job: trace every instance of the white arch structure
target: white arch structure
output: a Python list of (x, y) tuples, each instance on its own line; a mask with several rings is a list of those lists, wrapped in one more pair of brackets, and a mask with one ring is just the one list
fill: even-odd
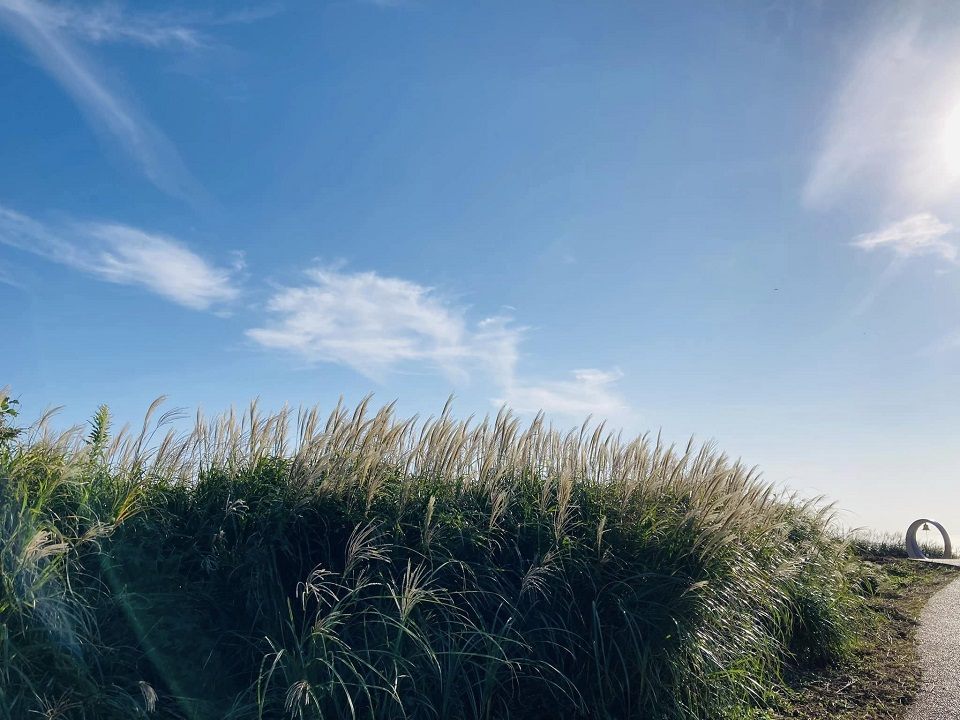
[(921, 547), (917, 539), (917, 531), (926, 523), (935, 526), (942, 536), (944, 547), (944, 558), (952, 558), (952, 550), (950, 538), (943, 525), (933, 520), (922, 518), (913, 522), (909, 527), (906, 534), (906, 549), (909, 558), (916, 559), (928, 559)]

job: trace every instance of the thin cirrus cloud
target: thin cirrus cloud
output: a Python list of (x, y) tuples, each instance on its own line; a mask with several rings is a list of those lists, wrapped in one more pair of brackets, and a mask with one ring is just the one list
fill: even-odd
[(273, 5), (261, 9), (240, 9), (223, 16), (177, 16), (170, 14), (131, 14), (116, 4), (54, 4), (36, 0), (0, 0), (0, 28), (5, 28), (21, 41), (39, 63), (83, 111), (93, 128), (116, 142), (152, 184), (170, 195), (192, 200), (205, 194), (182, 160), (173, 143), (136, 108), (136, 103), (111, 85), (97, 64), (81, 46), (124, 42), (152, 49), (193, 50), (210, 45), (209, 38), (199, 29), (199, 25), (217, 25), (252, 22), (275, 12)]
[(347, 366), (369, 377), (380, 379), (390, 371), (430, 367), (460, 381), (479, 374), (496, 386), (495, 402), (523, 411), (543, 410), (558, 415), (581, 417), (591, 413), (608, 417), (624, 417), (628, 408), (616, 390), (619, 371), (578, 370), (567, 380), (534, 381), (518, 376), (519, 348), (525, 329), (513, 326), (505, 317), (490, 317), (474, 324), (467, 322), (465, 310), (441, 299), (431, 289), (404, 279), (386, 277), (373, 272), (352, 272), (320, 267), (307, 271), (305, 284), (277, 289), (265, 306), (271, 319), (262, 327), (247, 329), (247, 336), (261, 346), (289, 352), (309, 362), (329, 362)]
[(252, 23), (277, 15), (282, 9), (279, 4), (263, 4), (236, 8), (221, 14), (198, 11), (129, 12), (123, 5), (115, 3), (76, 5), (42, 3), (38, 0), (7, 0), (10, 5), (31, 6), (35, 15), (42, 18), (44, 24), (63, 30), (81, 39), (95, 44), (126, 43), (155, 48), (184, 49), (196, 49), (216, 45), (215, 40), (204, 30), (209, 27)]
[(866, 251), (886, 250), (898, 257), (905, 258), (924, 255), (931, 255), (951, 263), (955, 263), (960, 253), (956, 243), (948, 239), (954, 232), (954, 226), (941, 220), (929, 213), (917, 213), (874, 232), (862, 234), (856, 237), (853, 244)]
[[(94, 128), (112, 138), (136, 164), (144, 175), (161, 190), (178, 197), (188, 197), (198, 192), (198, 186), (169, 139), (135, 109), (133, 103), (111, 88), (96, 65), (73, 40), (71, 34), (90, 40), (94, 26), (102, 25), (96, 36), (104, 40), (122, 33), (118, 30), (111, 30), (92, 14), (74, 10), (68, 12), (35, 0), (0, 0), (0, 24), (10, 30), (30, 51), (43, 68), (55, 79), (85, 114)], [(127, 39), (142, 35), (141, 31), (125, 33)]]
[(956, 22), (945, 22), (943, 15), (958, 12), (948, 4), (934, 5), (903, 4), (891, 6), (891, 11), (875, 28), (854, 61), (829, 109), (821, 143), (804, 189), (805, 200), (813, 207), (827, 207), (838, 203), (846, 193), (866, 188), (883, 198), (887, 206), (905, 212), (951, 200), (960, 186), (960, 31)]
[(177, 304), (196, 310), (205, 310), (223, 306), (240, 296), (235, 277), (240, 269), (239, 264), (228, 267), (211, 264), (176, 239), (116, 223), (74, 223), (53, 227), (0, 205), (0, 243), (26, 251), (108, 282), (141, 287)]
[(858, 235), (853, 241), (854, 246), (866, 252), (881, 252), (891, 256), (891, 260), (853, 310), (853, 315), (861, 315), (871, 308), (880, 295), (901, 272), (905, 261), (914, 257), (930, 256), (950, 265), (956, 265), (960, 252), (960, 248), (951, 238), (955, 230), (953, 225), (943, 221), (930, 213), (918, 213), (887, 225), (876, 231)]
[(176, 47), (196, 48), (205, 45), (207, 41), (198, 28), (168, 15), (132, 15), (117, 4), (92, 4), (84, 7), (73, 5), (43, 3), (38, 0), (8, 0), (8, 5), (19, 8), (19, 13), (33, 17), (40, 25), (68, 33), (82, 40), (97, 44), (120, 42), (157, 48)]

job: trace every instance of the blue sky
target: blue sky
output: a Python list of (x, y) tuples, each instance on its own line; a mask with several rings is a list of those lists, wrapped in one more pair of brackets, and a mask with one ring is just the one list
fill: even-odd
[(732, 3), (335, 1), (312, 3), (71, 3), (0, 0), (0, 313), (5, 337), (0, 376), (31, 414), (63, 404), (62, 423), (83, 421), (103, 401), (122, 419), (136, 420), (155, 396), (167, 394), (171, 405), (216, 411), (258, 396), (268, 407), (356, 400), (369, 392), (409, 413), (435, 413), (452, 392), (458, 413), (484, 415), (505, 402), (526, 414), (540, 408), (565, 427), (591, 414), (634, 432), (659, 429), (672, 441), (696, 435), (763, 469), (768, 479), (837, 500), (848, 523), (897, 530), (924, 513), (960, 529), (960, 403), (960, 233), (960, 9), (948, 3)]

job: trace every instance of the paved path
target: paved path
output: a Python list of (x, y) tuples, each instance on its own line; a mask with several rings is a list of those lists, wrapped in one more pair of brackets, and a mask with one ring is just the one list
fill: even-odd
[[(916, 702), (908, 710), (904, 720), (960, 720), (960, 578), (951, 583), (931, 597), (921, 613), (917, 636), (922, 674), (921, 688)], [(960, 564), (960, 561), (939, 561), (943, 564)]]
[(917, 559), (918, 562), (925, 562), (939, 564), (948, 565), (956, 567), (960, 567), (960, 559), (947, 559), (927, 558), (922, 559)]

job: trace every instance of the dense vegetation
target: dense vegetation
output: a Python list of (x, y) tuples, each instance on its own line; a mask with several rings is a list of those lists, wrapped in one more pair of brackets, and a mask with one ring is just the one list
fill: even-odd
[(734, 718), (763, 699), (785, 666), (810, 667), (843, 659), (850, 652), (861, 613), (847, 575), (848, 549), (828, 530), (828, 511), (777, 492), (749, 469), (706, 447), (670, 448), (647, 436), (626, 442), (597, 426), (560, 434), (538, 418), (526, 427), (506, 411), (483, 423), (457, 422), (446, 412), (431, 421), (395, 420), (392, 409), (336, 408), (325, 423), (316, 412), (226, 415), (181, 435), (165, 429), (170, 416), (145, 421), (142, 433), (113, 432), (104, 407), (87, 428), (56, 434), (46, 419), (18, 432), (13, 402), (0, 397), (0, 714), (0, 718), (418, 718)]

